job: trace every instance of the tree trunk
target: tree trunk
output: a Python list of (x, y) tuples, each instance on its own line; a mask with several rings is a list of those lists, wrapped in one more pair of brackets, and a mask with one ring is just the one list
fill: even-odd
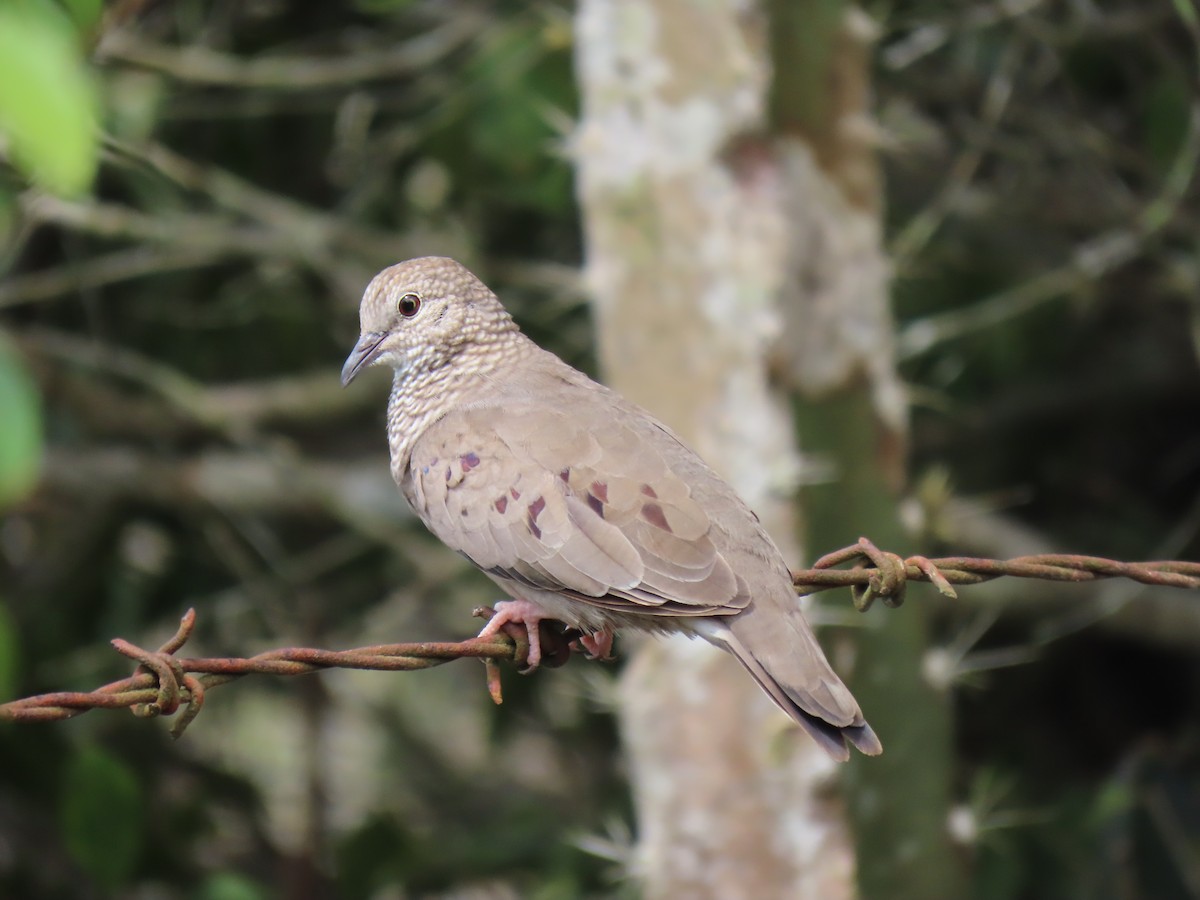
[[(798, 557), (791, 497), (798, 468), (787, 396), (770, 385), (767, 353), (783, 325), (775, 299), (783, 283), (788, 229), (778, 198), (777, 171), (762, 152), (768, 81), (766, 24), (748, 3), (724, 0), (701, 5), (677, 0), (581, 0), (577, 22), (578, 70), (585, 112), (575, 145), (587, 241), (587, 273), (595, 310), (601, 360), (609, 384), (662, 417), (736, 486), (789, 556)], [(679, 638), (642, 644), (624, 675), (620, 715), (639, 821), (638, 869), (648, 898), (852, 897), (853, 854), (841, 801), (828, 786), (836, 767), (764, 698), (731, 658), (701, 643)]]
[[(896, 496), (905, 476), (906, 410), (894, 365), (893, 333), (888, 304), (888, 269), (881, 242), (882, 194), (869, 113), (869, 49), (874, 27), (863, 14), (842, 0), (771, 0), (771, 37), (776, 73), (769, 107), (791, 241), (782, 303), (789, 325), (778, 366), (796, 390), (800, 444), (823, 464), (823, 482), (804, 491), (804, 507), (810, 532), (820, 537), (822, 551), (848, 545), (865, 533), (886, 549), (899, 550), (907, 540), (899, 521)], [(886, 748), (881, 759), (854, 758), (849, 766), (847, 788), (858, 856), (858, 884), (863, 898), (925, 900), (966, 895), (965, 867), (947, 829), (954, 772), (950, 700), (924, 678), (929, 607), (916, 602), (899, 611), (872, 610), (853, 640), (838, 641), (856, 662), (848, 682)]]

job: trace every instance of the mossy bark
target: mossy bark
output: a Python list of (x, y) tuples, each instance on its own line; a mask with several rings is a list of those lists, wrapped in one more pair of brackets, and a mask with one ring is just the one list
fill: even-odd
[[(852, 667), (839, 666), (885, 748), (881, 758), (853, 757), (846, 771), (847, 796), (857, 851), (859, 892), (863, 900), (924, 900), (967, 896), (965, 858), (951, 841), (947, 825), (954, 775), (953, 740), (950, 701), (923, 677), (923, 664), (929, 644), (928, 607), (917, 597), (894, 611), (878, 603), (862, 617), (862, 628), (838, 636), (833, 645), (834, 662), (853, 659)], [(898, 522), (891, 456), (895, 441), (877, 417), (869, 387), (855, 384), (815, 401), (797, 401), (797, 420), (807, 452), (835, 462), (837, 475), (831, 481), (804, 489), (803, 498), (811, 544), (827, 551), (847, 545), (866, 535), (882, 549), (904, 553), (909, 541)], [(823, 602), (849, 602), (841, 595)]]
[[(803, 491), (802, 503), (810, 545), (818, 554), (850, 544), (865, 534), (883, 549), (902, 551), (907, 541), (898, 519), (898, 494), (904, 482), (907, 412), (895, 369), (887, 267), (881, 236), (883, 194), (870, 117), (870, 51), (874, 25), (852, 4), (839, 0), (770, 0), (770, 32), (775, 74), (770, 95), (770, 122), (777, 156), (790, 174), (793, 247), (783, 294), (788, 333), (779, 353), (779, 372), (793, 385), (799, 442), (804, 453), (832, 471), (834, 477)], [(834, 655), (853, 660), (848, 681), (886, 750), (880, 759), (854, 758), (847, 771), (848, 798), (857, 851), (859, 894), (868, 900), (928, 900), (966, 895), (966, 868), (948, 833), (954, 771), (950, 698), (927, 683), (922, 668), (929, 645), (927, 608), (912, 602), (900, 610), (875, 609), (862, 619), (863, 627), (840, 641), (854, 652)]]

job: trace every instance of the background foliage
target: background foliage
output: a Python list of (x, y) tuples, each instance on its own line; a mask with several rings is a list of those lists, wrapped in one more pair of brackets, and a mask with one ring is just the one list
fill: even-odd
[[(534, 337), (579, 366), (592, 367), (569, 153), (576, 99), (569, 4), (363, 0), (354, 4), (20, 2), (0, 7), (0, 328), (0, 690), (9, 695), (91, 686), (127, 672), (106, 641), (117, 634), (152, 645), (190, 604), (201, 612), (195, 650), (241, 656), (280, 644), (335, 646), (465, 635), (490, 589), (409, 521), (388, 479), (381, 428), (385, 379), (342, 393), (336, 375), (354, 336), (361, 286), (382, 265), (423, 252), (459, 256), (490, 281)], [(1189, 0), (953, 4), (914, 0), (868, 6), (880, 29), (876, 78), (902, 366), (914, 400), (912, 523), (922, 549), (1012, 553), (1046, 545), (1125, 558), (1199, 558), (1200, 396), (1196, 357), (1200, 198), (1191, 183), (1198, 150), (1197, 19)], [(0, 729), (0, 896), (346, 897), (627, 895), (631, 816), (610, 715), (613, 669), (576, 662), (563, 671), (508, 681), (505, 707), (490, 707), (474, 663), (403, 676), (345, 674), (226, 687), (179, 745), (154, 724), (99, 712), (64, 725)], [(981, 897), (1198, 897), (1197, 663), (1200, 626), (1192, 598), (1126, 586), (1103, 592), (996, 585), (944, 610), (931, 671), (959, 698), (960, 832)]]

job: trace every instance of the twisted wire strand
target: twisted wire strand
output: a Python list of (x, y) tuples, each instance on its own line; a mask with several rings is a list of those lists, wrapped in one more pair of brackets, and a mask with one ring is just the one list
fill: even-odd
[[(157, 650), (149, 651), (118, 638), (111, 642), (116, 651), (138, 663), (132, 675), (90, 691), (46, 693), (0, 704), (0, 721), (29, 722), (64, 720), (94, 709), (128, 709), (140, 717), (176, 716), (170, 729), (178, 738), (202, 709), (208, 689), (252, 674), (299, 675), (332, 668), (389, 671), (409, 671), (431, 668), (456, 659), (473, 658), (484, 661), (487, 689), (494, 702), (503, 702), (498, 663), (507, 662), (524, 668), (529, 645), (523, 627), (509, 623), (498, 635), (455, 642), (423, 642), (376, 645), (344, 650), (284, 647), (245, 658), (189, 658), (176, 655), (194, 632), (196, 611), (186, 611), (175, 634)], [(866, 611), (877, 598), (890, 608), (902, 605), (909, 582), (928, 582), (946, 597), (956, 598), (955, 585), (973, 585), (1005, 576), (1077, 583), (1119, 577), (1145, 584), (1200, 590), (1200, 563), (1179, 561), (1126, 562), (1071, 554), (1045, 554), (1000, 560), (965, 557), (929, 558), (884, 552), (863, 537), (857, 543), (820, 557), (811, 568), (791, 573), (800, 596), (840, 587), (850, 587), (855, 608)], [(542, 666), (557, 667), (566, 663), (579, 632), (541, 623)], [(476, 608), (474, 615), (489, 619), (495, 612), (489, 607)]]

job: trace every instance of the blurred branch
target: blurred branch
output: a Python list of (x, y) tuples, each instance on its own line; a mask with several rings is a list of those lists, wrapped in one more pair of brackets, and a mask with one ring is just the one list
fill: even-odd
[(158, 143), (136, 145), (109, 137), (104, 140), (113, 162), (146, 166), (182, 189), (205, 195), (218, 206), (255, 220), (287, 238), (292, 245), (305, 253), (330, 253), (333, 245), (377, 260), (394, 261), (403, 241), (396, 234), (364, 227), (346, 218), (310, 207), (291, 197), (272, 192), (219, 167), (195, 162)]
[(1192, 106), (1186, 135), (1157, 196), (1145, 204), (1130, 226), (1110, 230), (1078, 245), (1068, 261), (1027, 281), (996, 293), (969, 306), (918, 319), (903, 327), (897, 335), (898, 356), (903, 360), (919, 356), (939, 344), (999, 324), (1055, 298), (1070, 294), (1106, 275), (1140, 255), (1149, 241), (1171, 221), (1194, 178), (1200, 158), (1200, 104)]
[[(13, 334), (21, 349), (34, 358), (43, 357), (64, 364), (119, 377), (164, 400), (188, 419), (242, 443), (252, 431), (266, 424), (292, 423), (296, 424), (315, 423), (362, 410), (378, 408), (381, 398), (375, 391), (344, 391), (335, 368), (311, 373), (222, 385), (207, 385), (189, 377), (176, 368), (123, 347), (68, 333), (43, 329), (30, 329)], [(99, 399), (92, 390), (91, 400)]]
[[(206, 690), (250, 674), (299, 675), (332, 668), (395, 671), (427, 669), (461, 657), (482, 659), (487, 666), (488, 689), (495, 702), (501, 702), (497, 660), (524, 665), (528, 648), (525, 628), (512, 622), (504, 627), (504, 636), (470, 639), (459, 642), (423, 642), (371, 646), (341, 651), (301, 648), (276, 649), (247, 658), (180, 658), (176, 656), (195, 628), (195, 611), (186, 612), (175, 635), (156, 651), (147, 651), (118, 638), (111, 641), (116, 650), (140, 663), (133, 675), (89, 692), (58, 692), (30, 697), (0, 705), (0, 720), (25, 722), (67, 719), (94, 708), (128, 708), (140, 717), (170, 716), (183, 709), (170, 730), (177, 738), (202, 709)], [(952, 584), (977, 584), (1004, 576), (1077, 583), (1121, 576), (1141, 583), (1192, 589), (1200, 589), (1200, 563), (1173, 561), (1130, 563), (1080, 555), (1045, 554), (1006, 560), (953, 557), (932, 560), (917, 556), (906, 559), (880, 550), (865, 537), (857, 543), (820, 558), (812, 568), (792, 573), (800, 595), (850, 585), (856, 608), (866, 610), (877, 597), (890, 607), (900, 606), (908, 581), (929, 581), (946, 596), (956, 597)], [(566, 663), (579, 632), (573, 629), (558, 630), (546, 622), (542, 624), (543, 665), (554, 668)], [(474, 615), (489, 619), (495, 612), (483, 606)], [(846, 563), (856, 563), (850, 570), (833, 568)]]
[(140, 246), (125, 249), (25, 275), (8, 278), (0, 285), (0, 308), (43, 301), (149, 275), (203, 267), (217, 261), (213, 252), (205, 248)]
[(206, 388), (204, 403), (229, 421), (263, 424), (297, 424), (314, 423), (361, 410), (379, 410), (383, 391), (364, 390), (356, 397), (342, 387), (338, 372), (334, 365), (330, 370), (253, 382), (211, 386)]
[(563, 298), (575, 303), (585, 302), (588, 295), (581, 272), (578, 267), (550, 262), (530, 262), (522, 260), (501, 260), (492, 261), (489, 272), (514, 287), (543, 291)]
[(1013, 94), (1013, 76), (1022, 57), (1019, 43), (1014, 41), (1005, 45), (983, 93), (977, 133), (966, 150), (955, 160), (935, 197), (907, 223), (892, 242), (890, 249), (893, 267), (897, 273), (904, 274), (914, 259), (924, 248), (958, 204), (977, 173), (985, 157), (991, 150), (995, 137)]
[(916, 320), (900, 328), (897, 338), (897, 351), (900, 360), (907, 360), (927, 352), (939, 344), (998, 325), (1054, 299), (1068, 295), (1137, 257), (1142, 250), (1142, 241), (1129, 229), (1116, 229), (1080, 244), (1068, 262), (1015, 286), (998, 292), (970, 305)]
[(268, 56), (244, 59), (197, 45), (174, 47), (145, 40), (132, 29), (113, 30), (104, 36), (96, 49), (95, 57), (98, 63), (124, 63), (157, 72), (183, 82), (239, 89), (264, 89), (292, 91), (320, 88), (346, 88), (365, 82), (423, 73), (466, 44), (483, 29), (486, 22), (468, 7), (459, 6), (443, 25), (384, 50), (367, 49), (347, 50), (336, 56)]
[[(900, 71), (972, 32), (990, 28), (1023, 18), (1030, 19), (1040, 6), (1045, 6), (1044, 0), (1005, 0), (995, 3), (978, 3), (962, 9), (947, 5), (944, 12), (931, 10), (920, 15), (918, 25), (890, 43), (880, 54), (880, 62), (891, 71)], [(1064, 17), (1061, 23), (1056, 17), (1044, 16), (1037, 19), (1034, 29), (1041, 39), (1057, 45), (1064, 45), (1083, 40), (1100, 40), (1141, 35), (1172, 17), (1171, 11), (1163, 6), (1148, 6), (1134, 10), (1086, 8), (1085, 14)], [(1182, 7), (1188, 0), (1174, 0), (1177, 7)]]
[(158, 396), (198, 423), (218, 431), (228, 431), (228, 419), (220, 408), (207, 400), (204, 387), (175, 368), (122, 347), (67, 333), (44, 330), (34, 330), (19, 334), (19, 343), (26, 349), (58, 361), (120, 377)]
[(42, 486), (78, 496), (119, 496), (176, 509), (206, 504), (229, 511), (286, 513), (323, 510), (372, 535), (394, 533), (396, 524), (409, 518), (408, 510), (394, 487), (385, 458), (322, 463), (284, 452), (256, 451), (237, 452), (212, 450), (187, 459), (160, 456), (122, 447), (94, 447), (76, 454), (57, 449), (46, 454)]
[(222, 256), (279, 257), (292, 258), (299, 254), (299, 250), (268, 230), (242, 225), (228, 218), (209, 214), (179, 213), (151, 215), (117, 204), (65, 200), (30, 190), (20, 196), (19, 203), (22, 213), (35, 223), (56, 225), (106, 238), (135, 240), (157, 245), (178, 245), (191, 248), (196, 252), (209, 252), (214, 258)]
[(921, 24), (887, 46), (880, 54), (880, 60), (887, 69), (899, 71), (940, 49), (955, 37), (967, 32), (990, 28), (1009, 20), (1024, 16), (1041, 4), (1042, 0), (1017, 0), (1013, 2), (979, 3), (962, 12), (956, 11), (947, 15), (940, 21), (931, 15), (923, 19)]
[(192, 268), (229, 258), (282, 259), (322, 274), (338, 293), (357, 301), (362, 285), (382, 266), (417, 253), (402, 236), (365, 227), (348, 218), (312, 208), (289, 197), (268, 191), (219, 167), (195, 163), (160, 144), (134, 145), (108, 137), (104, 142), (109, 162), (149, 169), (182, 190), (203, 195), (230, 216), (219, 212), (151, 214), (120, 204), (65, 200), (30, 190), (19, 197), (21, 211), (31, 223), (53, 225), (106, 238), (131, 240), (160, 248), (157, 256), (147, 248), (120, 251), (90, 262), (89, 267), (69, 266), (31, 274), (0, 288), (0, 307), (49, 299), (75, 289), (178, 268)]
[[(111, 641), (115, 650), (139, 663), (133, 675), (89, 692), (58, 692), (30, 697), (0, 705), (0, 720), (19, 722), (63, 720), (93, 709), (129, 708), (138, 717), (152, 718), (180, 713), (170, 731), (178, 738), (201, 711), (207, 690), (250, 674), (301, 675), (332, 668), (386, 671), (409, 671), (431, 668), (456, 659), (473, 658), (485, 661), (489, 694), (498, 705), (502, 700), (497, 661), (509, 661), (523, 667), (529, 647), (525, 627), (511, 623), (504, 626), (504, 635), (478, 637), (459, 642), (426, 642), (368, 646), (340, 652), (299, 647), (268, 651), (249, 658), (180, 658), (175, 655), (193, 633), (196, 611), (188, 610), (172, 638), (156, 651), (147, 651), (118, 638)], [(559, 631), (546, 624), (541, 627), (544, 666), (561, 667), (571, 655), (570, 641), (578, 635), (571, 630)], [(495, 611), (483, 606), (474, 611), (477, 617), (491, 618)]]

